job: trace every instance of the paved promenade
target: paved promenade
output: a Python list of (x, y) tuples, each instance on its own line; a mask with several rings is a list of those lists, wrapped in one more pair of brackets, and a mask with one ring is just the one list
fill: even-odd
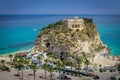
[[(0, 74), (0, 80), (19, 80), (18, 77), (13, 76), (19, 72), (17, 70), (12, 68), (11, 71), (12, 72), (1, 71)], [(120, 74), (117, 72), (108, 72), (110, 71), (100, 73), (100, 72), (99, 73), (98, 71), (94, 73), (100, 76), (100, 79), (98, 80), (110, 80), (110, 77), (113, 76), (119, 76)], [(30, 68), (29, 70), (24, 70), (24, 80), (34, 80), (34, 78), (32, 74), (33, 74), (33, 72)], [(73, 79), (71, 80), (93, 80), (93, 78), (91, 77), (87, 77), (81, 76), (83, 77), (77, 77), (69, 75), (67, 76)], [(36, 73), (36, 80), (45, 80), (43, 78), (39, 78), (40, 76), (44, 76), (44, 70), (42, 69), (38, 69)], [(56, 75), (53, 77), (53, 79), (58, 80), (57, 78), (58, 76), (58, 72), (52, 72)], [(51, 73), (47, 72), (47, 80), (51, 79), (49, 77), (49, 74)], [(20, 73), (21, 75), (21, 70)]]

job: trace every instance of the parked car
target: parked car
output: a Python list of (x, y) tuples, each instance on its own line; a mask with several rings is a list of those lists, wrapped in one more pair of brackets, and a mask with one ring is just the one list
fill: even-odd
[(19, 77), (21, 75), (19, 74), (14, 74), (14, 76)]
[(75, 70), (81, 70), (81, 68), (75, 68)]
[(103, 72), (103, 69), (101, 68), (100, 67), (99, 72)]
[(92, 69), (88, 69), (87, 72), (94, 72), (94, 70)]
[(103, 72), (106, 72), (107, 69), (103, 68)]
[(79, 74), (79, 77), (82, 77), (82, 74)]
[(73, 80), (71, 78), (67, 78), (66, 80)]
[(39, 76), (39, 78), (44, 78), (45, 79), (47, 77), (43, 76)]
[(81, 75), (85, 76), (89, 76), (89, 72), (80, 72)]
[(65, 79), (67, 77), (65, 73), (62, 73), (59, 77), (58, 75), (58, 79)]
[(118, 69), (112, 68), (111, 67), (110, 72), (116, 72), (117, 70)]
[(57, 66), (52, 62), (50, 62), (47, 64), (55, 68)]
[(94, 79), (98, 79), (101, 78), (97, 75), (94, 75), (93, 78)]
[(89, 73), (89, 76), (92, 77), (94, 76), (94, 73)]
[(109, 70), (111, 69), (111, 66), (110, 65), (106, 65), (105, 67), (104, 65), (104, 69)]
[(49, 77), (54, 76), (56, 75), (53, 73), (49, 75)]
[(110, 80), (118, 80), (114, 77), (110, 77)]
[(87, 66), (89, 67), (84, 67), (86, 68), (82, 69), (88, 72), (94, 72), (94, 68), (91, 66)]
[(69, 66), (65, 66), (64, 69), (67, 70), (71, 70), (71, 67)]

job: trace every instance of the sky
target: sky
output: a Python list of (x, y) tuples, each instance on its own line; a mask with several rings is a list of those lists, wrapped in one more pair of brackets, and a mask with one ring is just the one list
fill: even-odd
[(120, 14), (120, 0), (0, 0), (0, 14)]

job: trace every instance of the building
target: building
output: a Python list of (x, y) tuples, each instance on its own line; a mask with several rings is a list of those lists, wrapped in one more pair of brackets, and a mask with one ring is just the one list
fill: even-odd
[(69, 28), (75, 30), (77, 29), (82, 30), (84, 27), (84, 19), (80, 18), (80, 20), (78, 17), (74, 17), (74, 19), (68, 19), (64, 20), (64, 27)]
[(25, 58), (26, 57), (28, 53), (26, 52), (21, 52), (17, 54), (19, 57)]

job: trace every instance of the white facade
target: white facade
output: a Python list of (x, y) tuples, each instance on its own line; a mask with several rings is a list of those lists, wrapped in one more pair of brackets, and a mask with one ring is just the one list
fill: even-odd
[(64, 26), (68, 28), (76, 30), (77, 29), (81, 30), (82, 29), (84, 28), (84, 19), (79, 19), (78, 17), (74, 17), (74, 19), (68, 19), (64, 20)]

